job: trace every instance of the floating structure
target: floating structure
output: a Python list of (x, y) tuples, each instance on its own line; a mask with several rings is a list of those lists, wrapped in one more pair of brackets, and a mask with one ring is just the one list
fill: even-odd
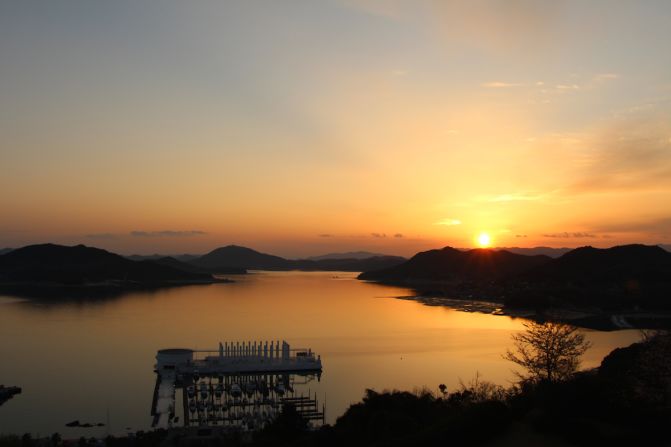
[(320, 410), (317, 398), (306, 386), (315, 378), (320, 380), (322, 368), (321, 358), (309, 349), (292, 349), (287, 342), (263, 342), (249, 341), (219, 343), (218, 350), (164, 349), (157, 352), (155, 369), (157, 377), (152, 406), (153, 426), (164, 428), (174, 426), (179, 420), (175, 410), (177, 403), (177, 390), (182, 389), (181, 404), (183, 411), (183, 426), (220, 426), (243, 430), (258, 430), (274, 419), (286, 405), (292, 405), (305, 419), (314, 423), (323, 423), (325, 410), (323, 404)]
[(19, 387), (13, 386), (5, 387), (4, 385), (0, 385), (0, 405), (1, 405), (11, 398), (16, 394), (20, 394), (23, 390)]

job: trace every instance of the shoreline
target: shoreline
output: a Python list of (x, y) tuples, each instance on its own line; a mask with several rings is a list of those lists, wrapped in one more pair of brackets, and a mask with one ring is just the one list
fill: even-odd
[(175, 287), (235, 283), (229, 278), (213, 278), (211, 279), (167, 280), (159, 281), (133, 281), (113, 280), (93, 283), (75, 284), (66, 284), (39, 282), (14, 282), (0, 283), (0, 294), (29, 299), (52, 298), (101, 298), (110, 297), (136, 291), (150, 291)]
[(418, 294), (409, 296), (397, 296), (396, 299), (415, 301), (428, 306), (438, 306), (445, 307), (462, 312), (472, 312), (538, 321), (552, 320), (568, 323), (578, 327), (603, 331), (609, 331), (631, 329), (666, 329), (671, 328), (671, 312), (665, 311), (623, 309), (617, 312), (612, 312), (601, 309), (592, 308), (587, 309), (549, 308), (541, 312), (531, 309), (506, 307), (504, 303), (495, 301), (469, 298), (460, 298)]

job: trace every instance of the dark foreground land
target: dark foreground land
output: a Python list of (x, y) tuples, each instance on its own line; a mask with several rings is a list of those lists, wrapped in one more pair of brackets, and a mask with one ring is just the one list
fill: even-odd
[[(526, 382), (507, 389), (476, 379), (454, 391), (378, 392), (368, 390), (361, 402), (353, 405), (331, 426), (326, 426), (316, 431), (307, 431), (305, 423), (291, 407), (286, 407), (282, 415), (270, 426), (256, 434), (229, 433), (223, 434), (205, 429), (156, 431), (137, 434), (133, 437), (70, 441), (69, 445), (141, 446), (390, 446), (442, 445), (477, 446), (594, 446), (598, 445), (627, 446), (633, 445), (662, 446), (671, 445), (668, 424), (671, 419), (671, 335), (657, 334), (629, 347), (616, 349), (608, 355), (597, 369), (579, 373), (562, 382)], [(58, 435), (35, 441), (28, 436), (5, 436), (0, 438), (0, 446), (48, 446), (65, 445)]]

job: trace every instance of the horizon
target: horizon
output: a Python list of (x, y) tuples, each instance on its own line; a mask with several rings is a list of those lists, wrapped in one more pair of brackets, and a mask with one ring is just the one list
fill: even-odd
[(422, 1), (329, 0), (309, 5), (286, 3), (198, 4), (139, 4), (129, 1), (91, 3), (74, 0), (45, 4), (29, 0), (1, 5), (2, 110), (0, 154), (2, 158), (0, 246), (18, 247), (42, 241), (98, 246), (118, 253), (200, 253), (229, 241), (290, 257), (358, 250), (404, 255), (442, 246), (475, 247), (484, 233), (489, 246), (562, 247), (671, 244), (671, 63), (656, 50), (671, 40), (669, 2), (508, 2), (493, 0), (473, 3)]
[(511, 246), (507, 247), (503, 246), (479, 247), (478, 246), (468, 247), (456, 247), (448, 245), (439, 247), (435, 247), (405, 255), (396, 253), (388, 253), (370, 252), (367, 250), (354, 250), (331, 252), (321, 252), (299, 256), (286, 255), (281, 253), (276, 253), (268, 251), (251, 246), (247, 246), (234, 243), (219, 245), (201, 253), (195, 252), (183, 252), (175, 253), (151, 251), (143, 253), (131, 252), (119, 252), (99, 246), (88, 244), (55, 244), (52, 242), (44, 242), (18, 247), (0, 247), (0, 250), (14, 250), (35, 245), (46, 245), (51, 244), (71, 247), (81, 245), (91, 248), (103, 249), (103, 250), (126, 257), (135, 256), (167, 256), (171, 257), (180, 256), (203, 256), (217, 249), (234, 246), (253, 250), (262, 254), (277, 256), (291, 260), (300, 260), (327, 255), (343, 254), (348, 253), (370, 253), (371, 255), (392, 256), (404, 257), (408, 259), (422, 251), (435, 250), (441, 250), (445, 248), (453, 248), (460, 251), (481, 250), (491, 250), (495, 251), (510, 250), (537, 250), (542, 251), (565, 250), (570, 251), (580, 248), (591, 247), (603, 249), (613, 248), (625, 245), (643, 245), (662, 248), (663, 250), (671, 252), (671, 245), (667, 244), (639, 244), (635, 243), (629, 244), (615, 245), (603, 247), (595, 247), (591, 245), (585, 245), (573, 247), (557, 247), (541, 246), (527, 247)]

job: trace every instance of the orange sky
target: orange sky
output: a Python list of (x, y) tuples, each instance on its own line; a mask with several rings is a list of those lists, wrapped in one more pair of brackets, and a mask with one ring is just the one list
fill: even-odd
[(0, 60), (0, 246), (15, 247), (37, 242), (83, 243), (126, 253), (200, 253), (231, 242), (290, 257), (357, 249), (408, 255), (419, 250), (444, 246), (473, 247), (477, 234), (488, 232), (494, 246), (606, 246), (634, 242), (671, 244), (671, 57), (666, 49), (671, 39), (671, 4), (665, 1), (507, 2), (501, 0), (464, 2), (334, 0), (302, 4), (291, 2), (151, 6), (130, 1), (94, 3), (73, 0), (48, 3), (26, 1), (0, 7)]

